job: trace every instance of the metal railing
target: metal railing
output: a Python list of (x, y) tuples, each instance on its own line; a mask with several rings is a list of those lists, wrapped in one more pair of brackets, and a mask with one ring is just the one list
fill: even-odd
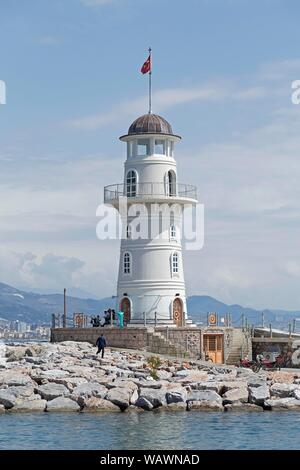
[(115, 184), (104, 187), (104, 202), (108, 202), (119, 199), (121, 197), (135, 198), (162, 197), (182, 197), (192, 199), (197, 199), (197, 189), (194, 185), (181, 184), (150, 182), (142, 182), (144, 183), (119, 184)]

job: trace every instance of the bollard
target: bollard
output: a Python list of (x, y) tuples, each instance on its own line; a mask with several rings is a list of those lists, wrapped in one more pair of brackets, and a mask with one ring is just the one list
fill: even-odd
[(146, 328), (146, 314), (147, 313), (143, 312), (144, 321), (144, 325)]
[(155, 328), (157, 325), (157, 313), (155, 310)]
[(269, 326), (270, 330), (270, 338), (272, 338), (272, 327), (271, 322)]

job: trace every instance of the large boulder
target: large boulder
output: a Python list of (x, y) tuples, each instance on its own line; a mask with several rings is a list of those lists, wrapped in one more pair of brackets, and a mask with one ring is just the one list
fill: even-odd
[(143, 380), (135, 382), (140, 388), (144, 387), (147, 388), (158, 389), (162, 388), (163, 384), (163, 382), (161, 381), (156, 381), (152, 379), (153, 380)]
[(248, 402), (248, 398), (249, 394), (248, 389), (245, 387), (240, 387), (238, 388), (229, 390), (224, 394), (223, 395), (223, 404), (232, 404), (237, 402), (246, 403)]
[(294, 390), (292, 394), (293, 397), (299, 400), (300, 400), (300, 389), (298, 388)]
[(0, 404), (0, 414), (5, 413), (6, 410), (5, 409), (4, 405)]
[(59, 397), (47, 402), (47, 405), (46, 410), (51, 412), (52, 411), (78, 411), (80, 410), (80, 406), (73, 400), (69, 398), (63, 397)]
[(9, 346), (11, 347), (7, 347), (6, 358), (7, 356), (7, 362), (15, 362), (19, 361), (25, 356), (27, 347), (19, 346), (15, 347)]
[(47, 401), (42, 399), (35, 399), (31, 400), (21, 399), (23, 400), (18, 400), (12, 410), (13, 411), (26, 411), (30, 412), (37, 411), (45, 411), (47, 403)]
[(39, 386), (37, 389), (37, 391), (41, 396), (44, 399), (49, 400), (47, 401), (52, 400), (58, 397), (65, 397), (70, 395), (69, 391), (65, 386), (61, 384), (51, 383), (47, 383), (47, 384)]
[(120, 408), (116, 405), (109, 401), (104, 399), (95, 397), (93, 396), (94, 397), (84, 398), (83, 401), (83, 411), (98, 412), (116, 412), (116, 411), (120, 412)]
[(207, 372), (198, 370), (187, 370), (183, 369), (185, 370), (178, 371), (175, 376), (174, 379), (175, 381), (180, 383), (184, 385), (184, 384), (188, 384), (198, 382), (202, 382), (208, 380), (208, 376)]
[(24, 398), (29, 397), (34, 394), (34, 387), (31, 385), (25, 385), (21, 386), (10, 386), (9, 388), (5, 389), (10, 393), (16, 396), (16, 398)]
[(137, 401), (136, 400), (135, 406), (141, 408), (145, 410), (150, 411), (153, 409), (153, 405), (152, 404), (149, 400), (142, 396), (140, 396)]
[(223, 382), (211, 381), (200, 381), (202, 382), (197, 382), (189, 384), (190, 388), (196, 390), (200, 390), (204, 391), (205, 390), (214, 391), (219, 394), (223, 388)]
[(254, 375), (254, 373), (251, 368), (246, 368), (240, 367), (242, 368), (237, 368), (236, 373), (237, 377), (240, 378), (246, 379), (249, 378)]
[(143, 387), (140, 391), (140, 397), (141, 397), (145, 399), (152, 404), (153, 407), (156, 408), (167, 404), (166, 397), (166, 390), (164, 389), (155, 389)]
[(270, 388), (271, 396), (277, 397), (280, 398), (285, 398), (293, 396), (295, 390), (300, 390), (300, 386), (295, 384), (274, 383)]
[(192, 390), (188, 392), (187, 401), (187, 402), (192, 401), (193, 401), (216, 402), (222, 405), (222, 398), (216, 392), (207, 390), (208, 391), (204, 391)]
[(262, 386), (256, 387), (249, 387), (249, 402), (258, 405), (263, 406), (266, 399), (270, 398), (270, 393), (269, 388), (266, 384)]
[(172, 404), (176, 403), (183, 402), (185, 403), (187, 399), (187, 392), (185, 388), (181, 387), (181, 388), (169, 390), (166, 394), (166, 398), (167, 404)]
[(248, 387), (249, 387), (253, 388), (267, 385), (266, 380), (262, 378), (256, 377), (252, 377), (248, 379), (247, 382)]
[(116, 388), (109, 390), (105, 397), (108, 400), (116, 405), (120, 407), (121, 411), (122, 410), (126, 409), (129, 405), (132, 392), (125, 388), (121, 388), (119, 389)]
[(57, 378), (61, 378), (69, 376), (70, 374), (68, 371), (60, 369), (50, 369), (52, 370), (48, 370), (42, 371), (42, 374), (43, 378), (50, 379)]
[(106, 396), (107, 392), (107, 388), (103, 385), (97, 382), (91, 382), (89, 383), (85, 383), (78, 386), (73, 390), (72, 395), (75, 399), (79, 398), (80, 397), (91, 397), (93, 396), (99, 398), (103, 398)]
[(270, 399), (266, 400), (264, 404), (265, 408), (273, 410), (299, 410), (300, 412), (300, 401), (295, 398), (289, 397), (284, 398)]
[(6, 408), (4, 409), (9, 409), (13, 407), (15, 405), (16, 401), (16, 397), (15, 395), (11, 393), (6, 389), (7, 390), (0, 390), (0, 404), (1, 404)]
[(138, 385), (134, 382), (129, 380), (118, 378), (117, 377), (114, 381), (107, 383), (107, 387), (110, 389), (115, 388), (125, 388), (133, 392), (133, 391), (138, 389)]
[(226, 404), (224, 407), (224, 411), (251, 411), (255, 412), (259, 411), (261, 412), (263, 411), (263, 407), (249, 403), (235, 402), (231, 404)]
[(185, 411), (187, 410), (187, 406), (186, 402), (178, 402), (176, 403), (170, 403), (166, 405), (168, 406), (163, 407), (163, 410), (172, 411)]
[(234, 390), (241, 388), (243, 389), (247, 388), (247, 382), (243, 380), (237, 380), (233, 381), (226, 381), (222, 382), (222, 390), (223, 394), (229, 391)]
[(33, 385), (34, 383), (31, 378), (31, 377), (27, 375), (21, 374), (16, 373), (16, 374), (3, 380), (3, 383), (8, 386), (10, 387), (13, 386), (20, 386)]
[(171, 379), (173, 374), (170, 372), (163, 369), (160, 369), (156, 371), (157, 376), (159, 380), (169, 380)]
[(50, 382), (53, 382), (59, 384), (61, 384), (68, 388), (68, 390), (72, 392), (74, 389), (80, 385), (86, 384), (88, 383), (87, 379), (86, 379), (82, 377), (66, 377), (64, 378), (48, 378), (49, 383)]
[(135, 404), (139, 397), (138, 389), (134, 390), (130, 398), (130, 405), (135, 405)]
[(223, 404), (218, 401), (214, 401), (198, 400), (191, 400), (187, 402), (187, 410), (190, 411), (197, 411), (201, 410), (212, 411), (223, 411), (224, 409), (222, 405)]

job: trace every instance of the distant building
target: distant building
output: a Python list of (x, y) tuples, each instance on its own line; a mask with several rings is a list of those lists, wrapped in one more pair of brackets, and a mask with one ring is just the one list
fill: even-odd
[(16, 331), (21, 334), (22, 334), (26, 333), (27, 329), (27, 324), (24, 322), (20, 321), (16, 321)]

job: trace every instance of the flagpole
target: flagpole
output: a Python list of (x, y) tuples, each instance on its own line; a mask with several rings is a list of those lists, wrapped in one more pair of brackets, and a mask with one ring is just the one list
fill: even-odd
[(152, 112), (152, 62), (151, 47), (149, 47), (150, 64), (149, 79), (149, 114), (153, 113)]

